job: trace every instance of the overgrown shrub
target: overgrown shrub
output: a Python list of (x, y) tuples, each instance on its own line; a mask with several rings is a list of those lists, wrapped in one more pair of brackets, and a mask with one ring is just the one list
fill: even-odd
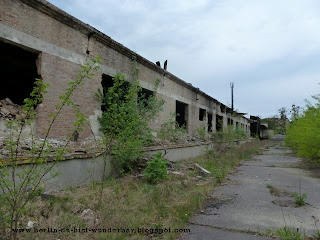
[(294, 192), (293, 197), (297, 206), (302, 206), (306, 204), (305, 199), (306, 201), (307, 196), (306, 193), (301, 194), (295, 193)]
[(206, 137), (206, 130), (205, 125), (204, 125), (200, 126), (200, 127), (196, 129), (197, 133), (197, 135), (201, 138), (199, 139), (203, 139), (203, 141)]
[(245, 139), (247, 136), (245, 129), (239, 128), (234, 129), (233, 126), (228, 126), (228, 127), (224, 129), (213, 134), (214, 137), (217, 144), (216, 145), (217, 151), (224, 151), (224, 152), (229, 148), (234, 145), (236, 140), (238, 140)]
[(303, 240), (304, 238), (305, 237), (300, 234), (302, 233), (296, 232), (298, 231), (294, 228), (286, 227), (287, 226), (279, 228), (276, 232), (276, 235), (280, 237), (283, 240)]
[(141, 88), (138, 81), (128, 82), (123, 74), (117, 74), (113, 79), (113, 86), (107, 89), (106, 90), (104, 95), (101, 91), (96, 94), (102, 102), (102, 104), (106, 106), (105, 110), (99, 120), (101, 128), (100, 129), (104, 135), (103, 138), (105, 155), (113, 154), (112, 165), (115, 175), (122, 175), (132, 171), (132, 167), (135, 163), (138, 157), (142, 155), (143, 146), (147, 145), (153, 138), (149, 124), (150, 120), (156, 117), (162, 108), (164, 101), (162, 100), (158, 100), (155, 95), (159, 81), (157, 80), (155, 85), (154, 94), (147, 99), (146, 99), (144, 95), (137, 95), (141, 90)]
[(317, 96), (313, 98), (319, 101), (314, 105), (308, 104), (307, 108), (300, 117), (296, 119), (291, 122), (287, 129), (287, 134), (285, 140), (286, 144), (290, 147), (300, 156), (306, 157), (312, 161), (310, 162), (315, 162), (319, 163), (320, 153), (320, 118), (320, 106), (319, 97)]
[(161, 126), (160, 130), (157, 131), (157, 136), (161, 141), (166, 142), (173, 142), (177, 140), (187, 133), (187, 131), (184, 125), (181, 127), (179, 127), (179, 126), (175, 119), (177, 114), (171, 113), (171, 116), (168, 121), (164, 122)]
[(167, 160), (162, 157), (162, 153), (160, 152), (158, 152), (158, 153), (154, 155), (152, 160), (146, 163), (148, 165), (144, 171), (144, 175), (147, 181), (152, 184), (155, 184), (159, 182), (163, 179), (167, 178), (167, 165), (166, 167)]
[[(98, 57), (90, 62), (85, 63), (81, 68), (78, 74), (73, 81), (69, 81), (68, 87), (64, 93), (58, 97), (56, 108), (54, 113), (49, 114), (49, 119), (48, 126), (43, 139), (36, 141), (32, 130), (27, 137), (33, 141), (29, 149), (22, 152), (23, 156), (28, 156), (28, 164), (20, 164), (21, 160), (21, 155), (19, 151), (23, 140), (22, 132), (25, 127), (31, 127), (36, 117), (36, 108), (42, 102), (46, 89), (50, 85), (38, 78), (29, 98), (25, 99), (22, 107), (24, 114), (18, 119), (9, 120), (6, 125), (9, 133), (5, 138), (4, 147), (10, 154), (6, 160), (0, 162), (0, 239), (4, 238), (17, 239), (17, 233), (12, 230), (23, 226), (20, 220), (26, 213), (26, 205), (42, 193), (45, 187), (43, 182), (44, 178), (49, 176), (54, 177), (58, 174), (54, 168), (63, 157), (67, 150), (68, 145), (74, 137), (75, 133), (79, 133), (87, 123), (87, 119), (85, 115), (81, 113), (80, 108), (72, 99), (73, 93), (83, 85), (85, 80), (91, 79), (99, 68), (100, 58)], [(53, 126), (59, 116), (63, 114), (67, 106), (75, 112), (76, 118), (73, 126), (70, 126), (70, 131), (65, 133), (67, 141), (64, 146), (54, 149), (49, 140), (49, 136)], [(53, 160), (48, 163), (48, 154)]]

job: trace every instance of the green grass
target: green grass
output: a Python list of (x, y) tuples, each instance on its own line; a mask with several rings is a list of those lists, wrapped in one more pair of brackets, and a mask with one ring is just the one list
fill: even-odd
[(320, 240), (320, 231), (318, 231), (312, 236), (314, 240)]
[(271, 195), (279, 197), (285, 196), (292, 197), (293, 195), (293, 194), (285, 190), (281, 189), (280, 189), (276, 187), (271, 184), (267, 184), (266, 187), (268, 188)]
[(268, 188), (271, 195), (278, 196), (280, 195), (280, 190), (272, 185), (271, 184), (267, 184), (266, 187)]
[(288, 227), (281, 227), (276, 231), (276, 235), (282, 240), (303, 240), (308, 238), (306, 236), (301, 234), (302, 233), (297, 232), (297, 229)]
[(295, 193), (294, 192), (293, 197), (297, 206), (302, 206), (306, 204), (305, 199), (306, 201), (307, 195), (305, 193), (301, 194)]
[[(163, 239), (176, 239), (180, 233), (175, 233), (173, 229), (185, 229), (190, 218), (199, 210), (209, 194), (214, 191), (215, 186), (223, 181), (229, 170), (237, 165), (240, 160), (249, 158), (252, 154), (256, 152), (260, 142), (241, 145), (226, 152), (218, 154), (211, 150), (206, 155), (176, 164), (177, 171), (183, 172), (185, 176), (170, 176), (157, 184), (153, 185), (142, 179), (132, 176), (122, 178), (106, 180), (104, 189), (102, 193), (102, 204), (98, 206), (101, 183), (95, 183), (79, 188), (69, 188), (61, 193), (56, 199), (48, 200), (39, 198), (28, 205), (26, 210), (29, 214), (21, 220), (26, 224), (30, 219), (36, 223), (35, 228), (54, 228), (58, 229), (69, 228), (94, 228), (109, 229), (131, 228), (136, 229), (140, 228), (155, 229), (171, 229), (170, 233), (157, 234), (137, 233), (94, 233), (90, 232), (83, 234), (61, 233), (53, 235), (42, 233), (19, 234), (20, 239), (56, 239), (79, 239), (83, 240), (90, 239), (142, 239), (146, 238)], [(211, 172), (210, 176), (204, 176), (200, 181), (197, 177), (200, 173), (193, 167), (196, 162)], [(80, 216), (86, 208), (92, 210), (92, 221), (88, 221)]]

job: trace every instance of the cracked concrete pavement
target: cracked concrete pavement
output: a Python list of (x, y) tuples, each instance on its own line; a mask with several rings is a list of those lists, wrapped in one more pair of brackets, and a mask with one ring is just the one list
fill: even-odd
[[(253, 156), (253, 161), (243, 161), (237, 169), (237, 174), (228, 175), (227, 182), (216, 189), (209, 197), (208, 201), (200, 212), (193, 217), (187, 227), (192, 231), (182, 237), (186, 240), (203, 240), (207, 239), (214, 240), (234, 240), (269, 239), (268, 237), (257, 235), (268, 230), (275, 230), (280, 227), (287, 226), (297, 229), (301, 232), (310, 236), (316, 231), (320, 230), (320, 225), (319, 221), (320, 217), (320, 179), (312, 176), (311, 172), (299, 168), (300, 158), (294, 156), (289, 149), (284, 147), (284, 136), (280, 135), (276, 135), (269, 145), (262, 150), (262, 154)], [(297, 208), (291, 193), (297, 192), (298, 193), (301, 185), (301, 193), (307, 193), (306, 205)], [(286, 194), (281, 194), (278, 196), (271, 195), (266, 185), (275, 187)]]

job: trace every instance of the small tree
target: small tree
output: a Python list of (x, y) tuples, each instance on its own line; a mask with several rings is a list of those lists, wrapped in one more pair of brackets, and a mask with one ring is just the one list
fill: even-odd
[(174, 142), (176, 141), (184, 135), (188, 134), (184, 124), (181, 128), (179, 125), (176, 121), (176, 116), (179, 114), (171, 113), (170, 112), (170, 117), (167, 121), (162, 124), (160, 129), (157, 132), (157, 137), (163, 142)]
[(301, 109), (300, 106), (295, 106), (297, 105), (293, 104), (291, 110), (290, 109), (291, 119), (292, 121), (296, 120), (300, 117), (301, 113)]
[[(11, 153), (5, 161), (0, 163), (0, 234), (6, 237), (6, 230), (9, 229), (9, 239), (17, 239), (17, 232), (12, 230), (18, 228), (21, 224), (19, 221), (25, 212), (26, 204), (42, 193), (44, 187), (43, 180), (46, 175), (51, 174), (53, 178), (57, 173), (53, 172), (54, 168), (62, 158), (66, 151), (68, 145), (72, 139), (75, 133), (79, 133), (87, 122), (85, 115), (81, 113), (80, 108), (70, 99), (74, 92), (83, 84), (86, 79), (90, 79), (94, 76), (94, 72), (99, 68), (100, 59), (98, 57), (90, 63), (86, 63), (81, 69), (75, 81), (69, 81), (69, 86), (64, 94), (59, 96), (59, 102), (56, 106), (56, 112), (51, 114), (50, 113), (51, 121), (45, 134), (44, 139), (36, 141), (32, 131), (28, 137), (32, 143), (30, 149), (22, 153), (28, 156), (29, 160), (29, 164), (20, 165), (20, 158), (19, 154), (22, 138), (22, 132), (25, 127), (31, 126), (35, 119), (37, 105), (42, 102), (43, 96), (49, 84), (44, 83), (40, 78), (35, 81), (35, 86), (29, 98), (24, 100), (23, 110), (24, 112), (23, 116), (19, 119), (7, 121), (7, 126), (9, 133), (4, 142), (4, 147)], [(73, 107), (77, 118), (72, 128), (69, 136), (65, 145), (58, 149), (53, 149), (48, 139), (53, 126), (59, 115), (63, 114), (63, 110), (66, 106)], [(52, 161), (48, 162), (49, 153)]]
[(168, 177), (167, 170), (167, 160), (163, 158), (162, 154), (163, 153), (159, 152), (158, 153), (154, 155), (151, 161), (147, 162), (147, 166), (148, 165), (144, 171), (144, 175), (147, 181), (151, 184), (156, 184), (162, 180)]
[(135, 71), (135, 77), (133, 82), (128, 82), (123, 74), (117, 74), (113, 79), (113, 85), (105, 91), (105, 95), (100, 91), (98, 91), (97, 96), (105, 106), (105, 110), (99, 120), (101, 128), (100, 129), (103, 134), (104, 156), (106, 160), (108, 155), (112, 154), (112, 166), (116, 175), (122, 175), (128, 172), (131, 172), (137, 158), (142, 155), (143, 146), (148, 144), (153, 138), (149, 126), (149, 122), (156, 117), (161, 110), (164, 103), (164, 101), (156, 98), (156, 94), (159, 82), (159, 80), (156, 81), (153, 95), (148, 98), (144, 95), (137, 94), (142, 90), (137, 79), (138, 71)]
[(278, 110), (278, 111), (280, 115), (280, 128), (281, 132), (279, 133), (286, 134), (286, 130), (287, 116), (287, 109), (284, 107), (283, 107)]
[(234, 145), (236, 140), (238, 140), (243, 139), (247, 137), (247, 135), (244, 129), (238, 127), (235, 129), (233, 129), (233, 125), (232, 127), (231, 125), (226, 128), (213, 134), (214, 135), (217, 146), (216, 146), (218, 151), (226, 152), (226, 150)]

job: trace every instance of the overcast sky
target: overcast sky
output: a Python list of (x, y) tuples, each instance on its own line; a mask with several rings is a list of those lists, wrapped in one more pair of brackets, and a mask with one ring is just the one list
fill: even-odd
[(227, 105), (231, 104), (230, 82), (234, 82), (234, 105), (239, 111), (263, 117), (268, 117), (277, 114), (277, 110), (282, 107), (291, 108), (292, 104), (303, 106), (305, 98), (310, 99), (312, 95), (320, 93), (320, 21), (320, 0), (210, 0), (159, 0), (48, 0), (53, 4), (70, 14), (104, 33), (152, 62), (161, 61), (162, 67), (164, 61), (168, 59), (168, 71)]

